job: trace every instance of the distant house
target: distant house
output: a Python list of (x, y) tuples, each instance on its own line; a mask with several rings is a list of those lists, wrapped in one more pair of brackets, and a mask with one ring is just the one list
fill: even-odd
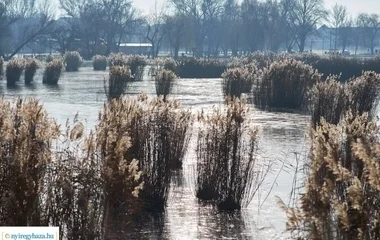
[(119, 47), (119, 51), (124, 53), (125, 54), (132, 54), (147, 55), (150, 53), (152, 46), (152, 44), (148, 43), (121, 43)]

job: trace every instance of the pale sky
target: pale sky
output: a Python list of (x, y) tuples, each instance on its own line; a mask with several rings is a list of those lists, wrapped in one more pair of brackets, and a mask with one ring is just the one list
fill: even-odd
[[(349, 13), (351, 13), (354, 17), (359, 13), (363, 12), (370, 13), (376, 13), (380, 15), (380, 0), (325, 0), (325, 4), (327, 9), (331, 9), (331, 7), (337, 3), (343, 5), (347, 7)], [(167, 0), (131, 0), (134, 2), (134, 6), (140, 9), (145, 14), (150, 12), (154, 9), (154, 5), (156, 1), (159, 6), (164, 6), (164, 10), (165, 8), (166, 10), (165, 5), (167, 2)]]

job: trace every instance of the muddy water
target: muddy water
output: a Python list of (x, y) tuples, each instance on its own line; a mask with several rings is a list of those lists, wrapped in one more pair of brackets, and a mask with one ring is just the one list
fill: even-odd
[[(303, 115), (289, 113), (267, 112), (252, 109), (251, 116), (253, 123), (261, 127), (260, 148), (260, 157), (267, 161), (273, 161), (272, 169), (262, 187), (248, 208), (233, 214), (218, 212), (209, 205), (199, 202), (194, 196), (193, 172), (195, 160), (194, 141), (192, 141), (185, 160), (183, 173), (173, 177), (172, 189), (166, 213), (160, 216), (153, 217), (131, 230), (125, 230), (123, 239), (285, 239), (289, 237), (285, 232), (285, 215), (279, 208), (276, 201), (277, 196), (288, 204), (294, 175), (294, 167), (298, 160), (301, 164), (305, 155), (306, 129), (309, 118)], [(67, 118), (73, 118), (75, 114), (79, 112), (79, 118), (87, 122), (87, 129), (91, 129), (97, 121), (98, 112), (103, 106), (105, 99), (103, 80), (108, 72), (96, 72), (88, 67), (81, 69), (79, 73), (64, 73), (57, 87), (50, 87), (42, 84), (42, 75), (39, 71), (32, 86), (24, 86), (22, 80), (16, 88), (7, 88), (4, 79), (1, 83), (0, 92), (7, 99), (18, 97), (36, 97), (43, 103), (49, 114), (63, 124)], [(220, 79), (179, 79), (174, 87), (173, 96), (181, 101), (181, 105), (185, 108), (190, 108), (195, 112), (200, 110), (211, 111), (213, 106), (223, 105)], [(150, 95), (155, 94), (154, 82), (148, 78), (141, 82), (132, 83), (128, 91), (129, 96), (144, 92)]]

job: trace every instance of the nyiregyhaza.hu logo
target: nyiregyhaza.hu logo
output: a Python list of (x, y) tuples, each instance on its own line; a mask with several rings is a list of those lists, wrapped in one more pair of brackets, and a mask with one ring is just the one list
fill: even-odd
[(0, 227), (0, 240), (16, 240), (20, 239), (27, 240), (40, 240), (44, 239), (49, 240), (59, 240), (59, 227)]

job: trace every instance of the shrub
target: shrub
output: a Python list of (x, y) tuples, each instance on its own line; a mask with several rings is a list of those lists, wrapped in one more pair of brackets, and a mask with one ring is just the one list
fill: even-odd
[(3, 75), (4, 64), (4, 60), (3, 57), (0, 56), (0, 76)]
[(127, 66), (128, 64), (128, 59), (126, 55), (122, 53), (111, 53), (108, 58), (109, 66), (109, 67), (116, 66)]
[(66, 52), (64, 56), (65, 67), (68, 72), (78, 71), (80, 66), (81, 66), (82, 62), (83, 61), (81, 56), (80, 56), (79, 52), (74, 51), (72, 52)]
[(35, 74), (39, 66), (39, 64), (37, 60), (33, 59), (26, 61), (25, 66), (25, 82), (26, 84), (30, 84), (33, 80)]
[(307, 93), (310, 88), (321, 79), (321, 75), (309, 65), (307, 65), (299, 61), (292, 59), (287, 59), (285, 60), (277, 61), (271, 64), (269, 68), (265, 68), (263, 71), (262, 77), (258, 84), (254, 90), (254, 102), (257, 107), (264, 109), (268, 108), (301, 109), (307, 106)]
[(24, 63), (25, 65), (24, 59), (20, 58), (16, 58), (8, 62), (7, 66), (6, 67), (6, 72), (7, 84), (9, 85), (13, 85), (18, 81), (19, 81), (24, 69)]
[(62, 61), (58, 59), (54, 59), (46, 65), (44, 72), (43, 79), (43, 83), (50, 84), (54, 84), (52, 85), (58, 84), (59, 79), (61, 75), (63, 66), (63, 62)]
[(106, 94), (108, 99), (110, 100), (115, 98), (119, 98), (122, 94), (124, 94), (128, 86), (128, 83), (132, 81), (132, 80), (129, 69), (127, 66), (114, 66), (112, 67), (111, 67), (109, 72), (109, 76), (107, 80), (105, 78), (104, 83), (105, 92)]
[(107, 66), (107, 57), (100, 55), (96, 55), (92, 58), (93, 64), (94, 71), (95, 70), (97, 71), (102, 70), (102, 71), (106, 70)]
[(359, 116), (349, 114), (336, 125), (324, 122), (311, 132), (310, 138), (311, 144), (311, 153), (308, 165), (308, 173), (305, 182), (304, 192), (297, 207), (291, 208), (280, 202), (282, 208), (286, 211), (288, 216), (287, 229), (300, 239), (378, 239), (380, 235), (379, 223), (375, 219), (379, 219), (380, 183), (379, 185), (380, 167), (378, 160), (379, 153), (379, 128), (376, 123), (369, 120), (366, 114)]
[(141, 80), (143, 79), (144, 69), (147, 64), (146, 59), (146, 57), (138, 55), (130, 55), (132, 56), (128, 56), (127, 61), (130, 68), (131, 72), (132, 75), (135, 80)]
[(312, 88), (309, 93), (310, 100), (309, 104), (309, 108), (311, 113), (311, 121), (314, 128), (321, 123), (322, 118), (327, 122), (333, 124), (338, 124), (343, 114), (347, 110), (348, 104), (345, 86), (338, 81), (336, 76), (330, 76), (326, 81), (315, 84)]
[(201, 59), (191, 58), (189, 59), (178, 61), (176, 75), (182, 78), (219, 78), (221, 75), (226, 69), (226, 63), (223, 62), (218, 60), (206, 59)]
[(281, 55), (276, 55), (275, 53), (271, 52), (255, 52), (248, 55), (248, 56), (246, 61), (251, 62), (255, 62), (258, 68), (261, 69), (266, 68), (274, 62), (279, 60), (281, 59)]
[(223, 82), (222, 83), (223, 92), (225, 96), (236, 97), (240, 98), (242, 93), (250, 93), (255, 80), (257, 79), (259, 74), (257, 67), (253, 65), (250, 67), (246, 67), (248, 66), (237, 68), (227, 69), (222, 75)]
[(232, 210), (239, 209), (248, 205), (257, 189), (264, 179), (265, 173), (257, 169), (259, 165), (256, 154), (258, 129), (257, 127), (252, 127), (247, 117), (248, 108), (245, 103), (236, 99), (227, 101), (227, 108), (224, 112), (219, 109), (215, 109), (211, 116), (205, 116), (202, 112), (198, 118), (200, 121), (200, 126), (198, 130), (197, 149), (197, 162), (196, 193), (197, 197), (203, 200), (210, 200), (215, 201), (220, 209), (227, 210)]
[(162, 95), (164, 100), (165, 101), (167, 97), (171, 92), (173, 84), (177, 77), (172, 71), (168, 70), (161, 70), (157, 72), (155, 78), (155, 84), (157, 96), (158, 96)]

